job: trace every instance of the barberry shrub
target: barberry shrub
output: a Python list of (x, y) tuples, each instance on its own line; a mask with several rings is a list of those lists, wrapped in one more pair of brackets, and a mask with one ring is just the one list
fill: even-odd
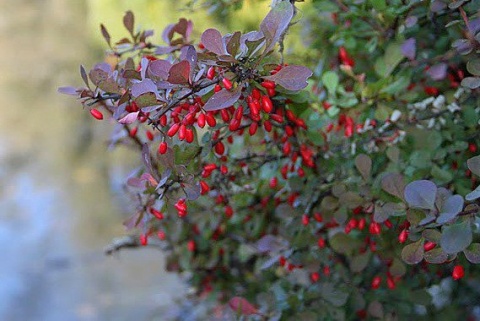
[[(163, 46), (150, 42), (153, 31), (136, 30), (132, 12), (126, 12), (123, 21), (129, 36), (113, 43), (105, 26), (100, 29), (108, 45), (109, 63), (98, 63), (88, 72), (81, 66), (81, 75), (86, 88), (61, 87), (60, 92), (75, 95), (96, 121), (114, 120), (116, 124), (110, 144), (136, 146), (143, 164), (125, 181), (129, 191), (137, 196), (137, 210), (124, 225), (139, 232), (136, 245), (147, 245), (153, 240), (166, 246), (170, 271), (187, 272), (198, 296), (219, 302), (216, 311), (258, 320), (355, 320), (369, 318), (397, 320), (433, 317), (447, 320), (473, 318), (480, 298), (478, 283), (480, 257), (479, 204), (480, 156), (476, 156), (479, 141), (480, 25), (478, 1), (336, 1), (316, 0), (297, 9), (295, 1), (276, 1), (256, 32), (222, 34), (216, 29), (205, 30), (198, 41), (191, 40), (193, 21), (182, 19), (163, 30)], [(301, 28), (305, 47), (301, 56), (283, 54), (284, 42), (294, 22)], [(209, 2), (215, 9), (228, 10), (229, 0)], [(302, 64), (288, 64), (289, 56)]]

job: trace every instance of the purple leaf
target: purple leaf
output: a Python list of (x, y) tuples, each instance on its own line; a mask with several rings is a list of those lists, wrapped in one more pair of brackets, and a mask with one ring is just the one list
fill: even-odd
[(153, 187), (157, 186), (158, 184), (157, 180), (149, 173), (143, 173), (140, 178), (140, 179), (144, 181), (148, 181)]
[(407, 245), (402, 249), (401, 256), (404, 262), (411, 265), (417, 264), (423, 260), (424, 250), (423, 243), (423, 239), (419, 239), (419, 240), (413, 243)]
[(77, 88), (69, 86), (65, 86), (67, 87), (59, 87), (58, 90), (59, 93), (68, 95), (77, 96), (78, 96)]
[(189, 183), (183, 183), (183, 189), (188, 200), (195, 200), (199, 198), (201, 194), (201, 188), (199, 184)]
[(468, 28), (471, 34), (475, 35), (476, 33), (480, 32), (480, 18), (475, 18), (477, 19), (473, 19), (469, 20), (468, 24)]
[(467, 165), (471, 172), (478, 176), (480, 176), (480, 156), (476, 156), (467, 160)]
[[(193, 28), (193, 24), (192, 21), (188, 20), (188, 21), (184, 18), (180, 18), (177, 24), (171, 24), (167, 26), (164, 30), (162, 34), (162, 37), (165, 42), (170, 45), (174, 45), (172, 42), (174, 34), (177, 33), (182, 36), (182, 37), (187, 43), (189, 40), (189, 38)], [(178, 41), (173, 41), (176, 42)]]
[(260, 25), (260, 29), (264, 35), (266, 40), (266, 47), (264, 52), (269, 52), (273, 47), (279, 40), (281, 36), (286, 30), (294, 14), (293, 5), (288, 1), (279, 2), (275, 7), (274, 6), (264, 19)]
[(195, 49), (192, 45), (190, 45), (182, 47), (181, 51), (180, 60), (184, 60), (189, 62), (190, 66), (190, 72), (189, 79), (192, 79), (194, 71), (196, 67), (197, 61), (197, 53)]
[(156, 48), (155, 54), (159, 55), (163, 55), (168, 54), (178, 49), (177, 47), (169, 46), (160, 46)]
[(142, 228), (141, 227), (143, 226), (142, 219), (144, 216), (144, 212), (142, 211), (140, 212), (138, 212), (123, 222), (124, 227), (125, 225), (126, 230), (130, 230), (136, 227)]
[(240, 39), (240, 49), (241, 53), (245, 54), (248, 52), (249, 48), (247, 44), (247, 43), (250, 44), (254, 42), (259, 42), (259, 46), (260, 44), (260, 40), (264, 38), (264, 36), (262, 32), (257, 31), (253, 31), (242, 35)]
[(190, 64), (189, 62), (184, 60), (176, 64), (175, 64), (171, 67), (167, 81), (171, 83), (172, 84), (188, 84), (190, 79)]
[(313, 74), (311, 70), (306, 67), (302, 66), (294, 65), (290, 65), (284, 67), (279, 71), (275, 74), (270, 76), (264, 77), (266, 79), (272, 81), (288, 90), (295, 91), (300, 90), (304, 88), (308, 85), (307, 80)]
[(102, 35), (109, 46), (111, 46), (111, 39), (110, 35), (107, 30), (105, 26), (102, 23), (100, 26)]
[(405, 21), (405, 26), (408, 28), (412, 27), (417, 24), (418, 20), (419, 19), (415, 16), (408, 16)]
[(134, 84), (133, 84), (131, 88), (131, 93), (133, 97), (137, 97), (143, 94), (151, 92), (155, 93), (157, 92), (157, 88), (153, 81), (147, 78), (142, 81)]
[(130, 124), (136, 121), (138, 117), (139, 112), (133, 112), (128, 114), (119, 120), (118, 122), (122, 124)]
[(241, 86), (238, 87), (231, 91), (224, 89), (216, 93), (208, 100), (204, 106), (204, 110), (211, 111), (223, 109), (232, 106), (236, 102), (237, 102), (241, 95)]
[(144, 180), (141, 179), (136, 177), (132, 177), (127, 180), (127, 185), (130, 186), (138, 188), (145, 188), (145, 184)]
[(206, 49), (218, 55), (220, 55), (227, 54), (221, 33), (217, 30), (213, 28), (212, 28), (205, 30), (201, 37), (201, 41), (203, 45), (204, 45)]
[(158, 60), (153, 61), (149, 64), (148, 71), (149, 73), (154, 76), (164, 80), (168, 78), (168, 74), (170, 69), (172, 65), (169, 61), (160, 59)]
[(427, 209), (435, 209), (435, 202), (437, 191), (437, 187), (433, 182), (426, 180), (418, 180), (408, 184), (405, 188), (404, 195), (407, 202), (409, 206), (418, 208)]
[(255, 243), (257, 250), (261, 253), (273, 252), (277, 252), (282, 250), (288, 248), (288, 242), (285, 240), (273, 235), (265, 235), (259, 240)]
[(416, 55), (416, 39), (414, 38), (408, 38), (401, 46), (401, 50), (403, 55), (409, 59), (412, 60), (414, 60)]
[(459, 195), (453, 195), (446, 200), (441, 209), (441, 213), (437, 219), (437, 223), (442, 224), (446, 223), (452, 220), (453, 219), (462, 211), (464, 203), (463, 198)]
[(402, 175), (394, 173), (389, 173), (382, 178), (381, 182), (381, 186), (383, 190), (390, 194), (399, 198), (399, 199), (403, 199), (403, 197), (405, 185)]
[(151, 174), (155, 173), (152, 163), (151, 158), (149, 147), (149, 146), (146, 142), (143, 146), (142, 151), (142, 160), (148, 173), (152, 173)]
[(239, 313), (243, 315), (251, 315), (258, 314), (258, 310), (248, 301), (244, 298), (242, 297), (233, 297), (228, 303), (231, 309), (235, 312)]
[(87, 87), (89, 87), (89, 84), (87, 74), (83, 65), (80, 65), (80, 70), (81, 76), (83, 80)]
[(439, 63), (429, 68), (426, 73), (434, 80), (441, 80), (445, 78), (447, 74), (447, 64), (445, 63)]
[(127, 11), (124, 16), (123, 19), (123, 23), (125, 27), (130, 33), (131, 34), (133, 34), (134, 24), (134, 16), (132, 12), (131, 11)]

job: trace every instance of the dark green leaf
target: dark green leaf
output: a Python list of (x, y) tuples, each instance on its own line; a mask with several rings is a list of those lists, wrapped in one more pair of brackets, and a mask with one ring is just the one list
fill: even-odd
[(357, 255), (352, 257), (350, 261), (350, 269), (353, 273), (357, 273), (363, 271), (369, 263), (371, 255), (371, 252), (367, 251), (365, 253)]
[(448, 226), (444, 226), (442, 232), (442, 236), (440, 240), (440, 244), (445, 253), (450, 254), (456, 253), (462, 251), (470, 245), (472, 241), (472, 233), (470, 221), (466, 220), (465, 221), (454, 224)]
[(476, 60), (471, 60), (467, 62), (467, 71), (473, 75), (476, 76), (480, 76), (480, 59), (474, 59)]

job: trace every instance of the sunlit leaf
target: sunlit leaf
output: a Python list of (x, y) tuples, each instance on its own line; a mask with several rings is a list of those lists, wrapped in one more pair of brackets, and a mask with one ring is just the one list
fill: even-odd
[(130, 124), (136, 121), (138, 117), (139, 112), (133, 112), (128, 114), (119, 120), (118, 121), (119, 123), (124, 124)]
[(288, 1), (281, 1), (276, 4), (267, 15), (262, 22), (260, 26), (260, 31), (265, 35), (266, 43), (265, 52), (269, 52), (278, 41), (289, 25), (294, 13), (293, 5)]
[(218, 55), (222, 55), (226, 54), (226, 50), (225, 45), (223, 41), (221, 33), (216, 29), (212, 28), (211, 28), (204, 31), (201, 37), (201, 41), (203, 45), (204, 45), (206, 49)]
[(284, 67), (279, 71), (276, 74), (269, 76), (263, 78), (272, 81), (288, 90), (295, 91), (300, 90), (304, 88), (308, 85), (307, 80), (313, 74), (311, 70), (306, 67), (302, 66), (293, 65), (289, 65)]
[(240, 86), (231, 91), (224, 89), (220, 91), (213, 94), (204, 106), (204, 110), (211, 111), (223, 109), (232, 106), (236, 102), (237, 102), (241, 95), (241, 88)]
[(190, 81), (190, 64), (189, 62), (184, 60), (185, 61), (179, 61), (181, 62), (175, 64), (170, 68), (168, 77), (167, 81), (171, 83), (172, 84), (180, 84), (184, 85), (189, 83)]

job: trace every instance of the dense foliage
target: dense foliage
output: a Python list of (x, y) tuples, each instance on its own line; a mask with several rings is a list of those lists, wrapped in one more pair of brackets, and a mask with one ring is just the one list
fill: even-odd
[[(480, 247), (479, 204), (480, 156), (476, 156), (479, 142), (480, 26), (479, 1), (402, 1), (398, 0), (338, 1), (316, 0), (309, 4), (297, 4), (293, 1), (276, 1), (256, 32), (221, 34), (217, 29), (204, 30), (199, 41), (191, 40), (193, 22), (182, 19), (163, 30), (163, 46), (150, 42), (153, 31), (137, 31), (131, 11), (123, 17), (129, 36), (113, 43), (105, 26), (100, 29), (109, 47), (107, 62), (95, 66), (88, 72), (81, 67), (85, 88), (60, 88), (61, 92), (76, 95), (95, 119), (113, 118), (117, 123), (110, 144), (137, 147), (143, 163), (125, 185), (136, 196), (137, 210), (124, 225), (139, 232), (138, 245), (160, 242), (168, 252), (168, 269), (188, 273), (199, 297), (221, 303), (214, 312), (221, 318), (245, 318), (257, 320), (352, 320), (370, 318), (397, 320), (433, 317), (448, 320), (478, 316)], [(291, 55), (299, 65), (287, 63), (284, 40), (293, 24), (300, 29), (307, 50), (302, 57)], [(231, 10), (242, 1), (217, 1), (214, 9)]]

